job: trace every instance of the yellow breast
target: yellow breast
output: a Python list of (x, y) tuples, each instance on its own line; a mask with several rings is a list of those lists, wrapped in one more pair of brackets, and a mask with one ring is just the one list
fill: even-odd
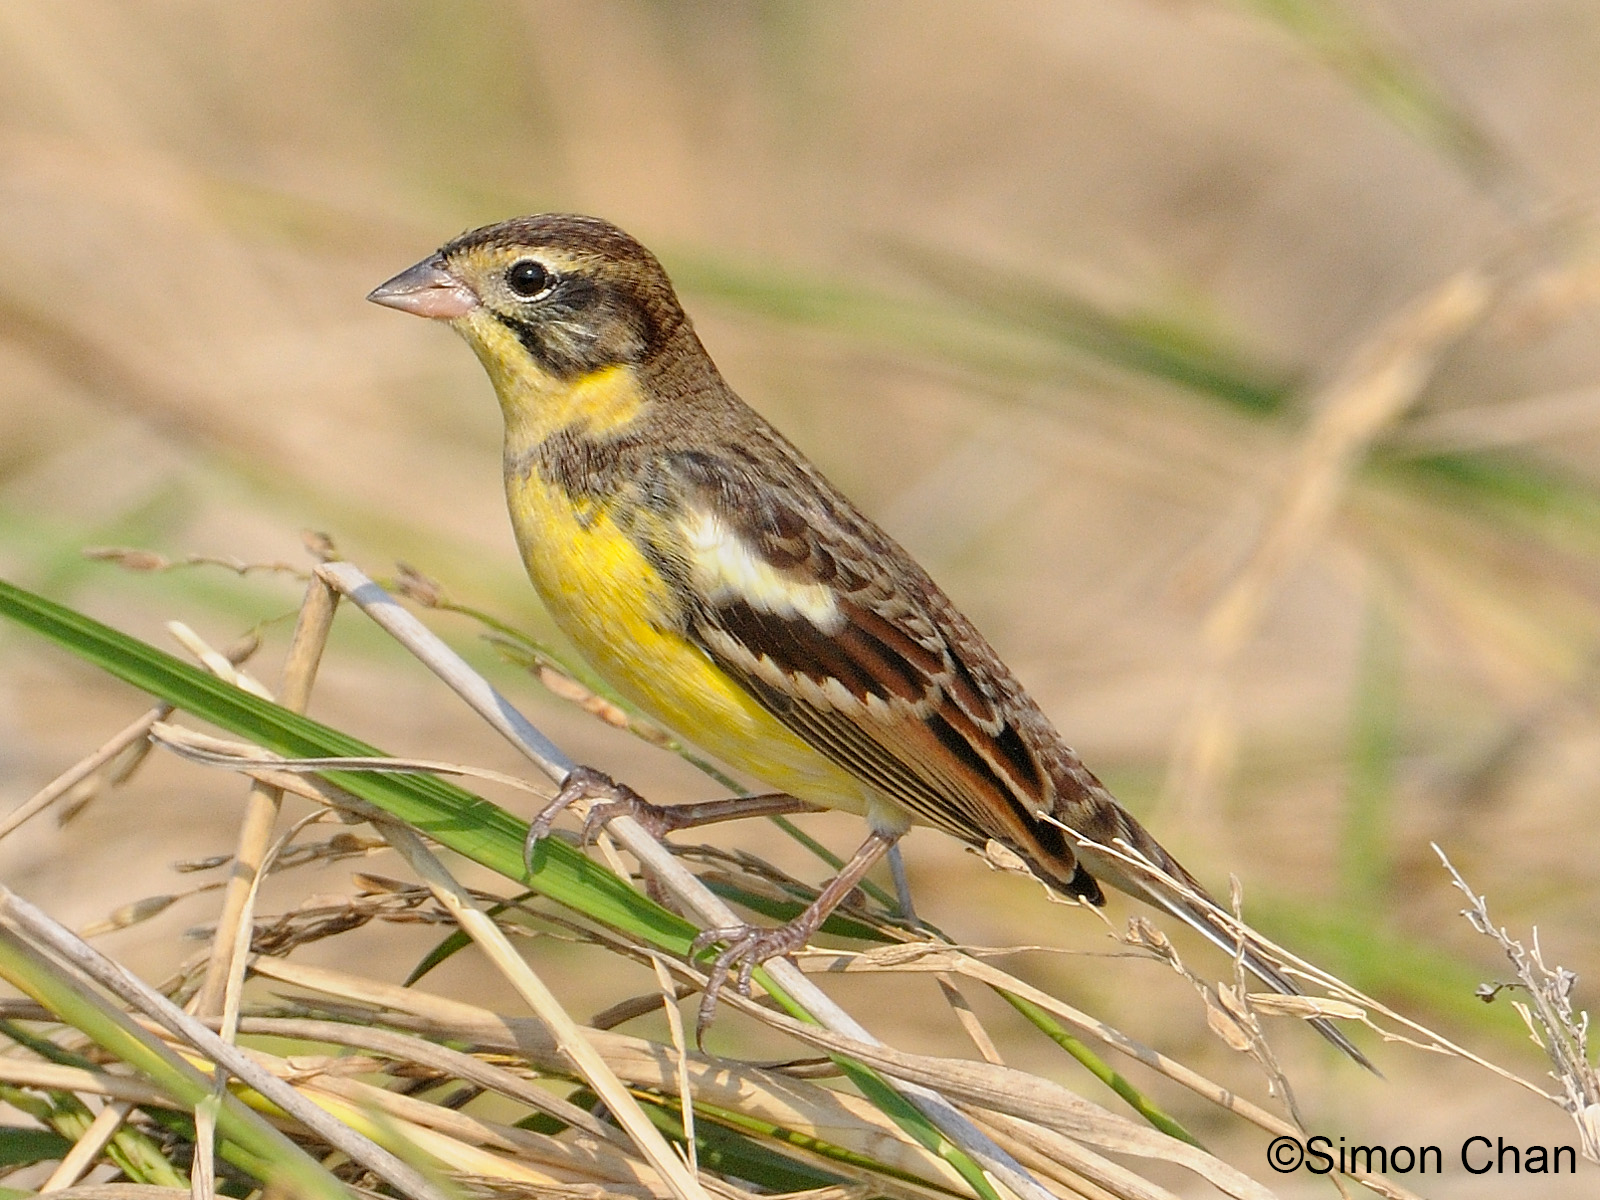
[(778, 723), (698, 647), (679, 634), (681, 603), (639, 548), (618, 527), (602, 502), (570, 500), (562, 490), (533, 471), (507, 475), (509, 509), (527, 571), (556, 623), (603, 678), (650, 716), (716, 757), (780, 790), (820, 805), (865, 813), (871, 798), (860, 783)]

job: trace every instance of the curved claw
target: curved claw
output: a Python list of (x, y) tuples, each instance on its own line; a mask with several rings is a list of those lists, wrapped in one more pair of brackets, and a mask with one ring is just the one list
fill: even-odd
[(748, 996), (753, 969), (766, 960), (791, 954), (807, 945), (830, 913), (847, 897), (870, 869), (894, 843), (899, 834), (873, 831), (835, 878), (828, 883), (800, 915), (777, 929), (762, 929), (746, 925), (704, 931), (691, 942), (691, 958), (716, 941), (724, 941), (728, 945), (712, 962), (697, 1024), (697, 1039), (703, 1046), (703, 1036), (714, 1015), (719, 994), (735, 965), (738, 969), (737, 988)]
[(732, 977), (737, 991), (742, 995), (750, 996), (754, 969), (768, 960), (789, 955), (805, 947), (816, 930), (804, 919), (772, 929), (743, 925), (703, 930), (690, 945), (690, 959), (716, 942), (727, 943), (711, 964), (696, 1024), (696, 1043), (703, 1043), (704, 1034), (714, 1018), (720, 994)]
[(591, 843), (607, 823), (619, 816), (629, 816), (638, 822), (658, 841), (668, 832), (676, 828), (669, 809), (649, 803), (625, 785), (615, 785), (615, 792), (610, 797), (592, 804), (583, 824), (581, 835), (584, 844)]
[(555, 798), (533, 817), (523, 846), (525, 867), (531, 872), (533, 852), (538, 842), (548, 835), (557, 817), (580, 800), (598, 801), (587, 814), (582, 831), (584, 844), (591, 842), (605, 823), (624, 812), (650, 825), (652, 814), (660, 811), (645, 801), (631, 789), (614, 781), (610, 776), (587, 766), (577, 766), (568, 774)]

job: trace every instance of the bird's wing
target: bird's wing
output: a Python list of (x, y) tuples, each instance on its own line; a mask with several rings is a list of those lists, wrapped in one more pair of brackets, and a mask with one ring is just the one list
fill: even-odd
[[(994, 838), (1016, 850), (1052, 883), (1095, 904), (1104, 900), (1095, 875), (1179, 917), (1283, 994), (1302, 994), (1300, 987), (1231, 924), (1200, 883), (1115, 800), (1064, 744), (991, 648), (901, 548), (810, 474), (790, 489), (768, 486), (735, 459), (686, 450), (669, 460), (672, 524), (670, 546), (657, 547), (664, 569), (675, 571), (695, 600), (688, 614), (690, 636), (775, 717), (811, 745), (919, 819), (972, 843)], [(1190, 895), (1176, 893), (1102, 851), (1120, 844), (1175, 879)], [(1311, 1024), (1359, 1063), (1373, 1066), (1331, 1022), (1317, 1017)]]
[(688, 632), (722, 668), (789, 729), (917, 819), (975, 843), (994, 838), (1019, 851), (1060, 886), (1098, 901), (1098, 888), (1077, 863), (1061, 832), (1034, 815), (1053, 811), (1055, 783), (1037, 743), (1013, 718), (1015, 685), (986, 644), (959, 619), (938, 589), (889, 538), (820, 487), (772, 488), (724, 457), (685, 451), (670, 460), (675, 528), (664, 557), (694, 597)]

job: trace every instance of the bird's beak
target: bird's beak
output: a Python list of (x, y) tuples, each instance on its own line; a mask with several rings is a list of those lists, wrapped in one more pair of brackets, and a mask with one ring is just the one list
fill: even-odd
[(374, 289), (367, 297), (369, 301), (426, 318), (449, 321), (464, 316), (480, 304), (478, 296), (464, 283), (447, 269), (441, 256), (436, 253)]

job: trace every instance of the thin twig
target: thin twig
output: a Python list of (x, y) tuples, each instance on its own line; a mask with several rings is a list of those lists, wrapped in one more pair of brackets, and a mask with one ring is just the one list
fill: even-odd
[[(1553, 969), (1545, 964), (1535, 928), (1530, 950), (1491, 920), (1485, 897), (1474, 892), (1438, 845), (1432, 845), (1455, 885), (1469, 899), (1470, 907), (1462, 912), (1476, 931), (1495, 940), (1506, 954), (1531, 1002), (1515, 1004), (1534, 1040), (1544, 1049), (1565, 1095), (1550, 1098), (1570, 1115), (1578, 1128), (1584, 1157), (1600, 1163), (1600, 1075), (1588, 1055), (1589, 1014), (1574, 1009), (1571, 996), (1578, 976), (1557, 964)], [(1493, 1000), (1501, 987), (1484, 987), (1478, 993), (1486, 1001)]]
[[(193, 1002), (191, 1010), (204, 1017), (221, 1012), (232, 977), (243, 977), (242, 958), (237, 954), (238, 931), (251, 927), (250, 903), (282, 804), (282, 791), (256, 781), (249, 790), (234, 859), (204, 980)], [(283, 671), (280, 703), (293, 711), (304, 712), (337, 605), (338, 593), (314, 575), (308, 584)]]
[(0, 821), (0, 838), (4, 838), (29, 819), (43, 811), (81, 782), (94, 774), (123, 751), (143, 738), (153, 724), (166, 718), (173, 711), (170, 705), (160, 704), (150, 709), (114, 735), (98, 749), (61, 774)]

